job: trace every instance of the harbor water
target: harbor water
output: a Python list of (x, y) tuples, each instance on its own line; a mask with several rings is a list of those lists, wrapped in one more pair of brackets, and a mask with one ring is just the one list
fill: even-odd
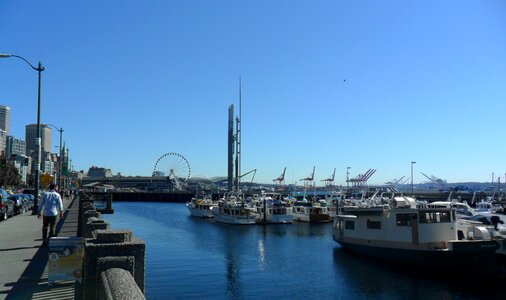
[(459, 280), (453, 280), (450, 275), (420, 273), (413, 269), (398, 267), (344, 251), (332, 238), (332, 226), (328, 224), (318, 224), (298, 223), (282, 225), (252, 225), (236, 226), (217, 223), (213, 220), (190, 217), (186, 206), (180, 203), (130, 202), (114, 202), (114, 215), (103, 215), (104, 219), (111, 224), (112, 229), (131, 229), (135, 235), (146, 242), (146, 298), (152, 299), (369, 299), (503, 299), (503, 287), (474, 281), (464, 283)]

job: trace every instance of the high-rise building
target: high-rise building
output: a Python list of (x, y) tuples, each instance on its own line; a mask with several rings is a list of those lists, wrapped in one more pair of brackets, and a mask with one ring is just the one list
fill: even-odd
[(10, 116), (10, 107), (2, 105), (0, 105), (0, 130), (2, 130), (6, 132), (7, 135), (9, 132), (9, 128), (10, 120), (9, 122)]
[(6, 156), (6, 139), (7, 135), (5, 130), (0, 129), (0, 156), (4, 155), (4, 157), (8, 157)]
[(10, 157), (13, 155), (23, 155), (23, 157), (26, 153), (26, 144), (24, 140), (18, 139), (13, 136), (7, 136), (6, 141), (6, 157)]
[[(25, 130), (26, 154), (27, 155), (31, 155), (32, 152), (37, 152), (36, 138), (37, 136), (37, 124), (29, 124), (31, 125), (26, 125)], [(42, 152), (51, 152), (51, 128), (43, 124), (40, 124), (41, 136), (40, 134), (41, 140), (41, 144)]]

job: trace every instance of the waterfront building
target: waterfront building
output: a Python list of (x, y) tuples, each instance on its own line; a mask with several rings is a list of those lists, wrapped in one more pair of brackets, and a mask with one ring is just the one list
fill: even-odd
[(0, 157), (3, 153), (4, 156), (6, 153), (5, 151), (6, 147), (6, 131), (0, 129)]
[(9, 157), (13, 155), (26, 155), (26, 144), (24, 140), (18, 139), (13, 136), (7, 136), (6, 139), (6, 157)]
[(6, 132), (7, 134), (9, 133), (10, 115), (10, 107), (2, 105), (0, 105), (0, 130), (2, 130)]
[(41, 169), (42, 173), (46, 173), (52, 175), (56, 172), (55, 165), (56, 160), (57, 162), (56, 154), (53, 154), (49, 152), (44, 151), (42, 155), (42, 160)]
[(18, 171), (20, 179), (20, 183), (23, 185), (27, 185), (28, 176), (30, 175), (30, 168), (29, 170), (30, 162), (30, 158), (25, 155), (17, 154), (13, 154), (9, 156), (9, 160), (12, 161), (14, 166)]
[(111, 169), (106, 168), (102, 168), (95, 166), (93, 166), (89, 168), (87, 175), (88, 177), (92, 177), (109, 178), (113, 177)]
[[(25, 131), (26, 153), (28, 156), (32, 153), (37, 153), (36, 137), (37, 137), (37, 124), (30, 124), (25, 126)], [(40, 127), (41, 133), (40, 138), (41, 136), (41, 144), (42, 152), (47, 151), (51, 151), (51, 129), (48, 125), (41, 124)]]
[(165, 173), (161, 171), (154, 171), (153, 173), (153, 177), (164, 177), (165, 175)]

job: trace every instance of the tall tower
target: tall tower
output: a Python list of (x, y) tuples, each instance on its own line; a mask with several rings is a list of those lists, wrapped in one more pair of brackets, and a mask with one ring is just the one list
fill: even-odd
[[(37, 130), (37, 124), (30, 124), (25, 126), (26, 156), (33, 152), (37, 153), (38, 149), (36, 144)], [(46, 125), (41, 124), (40, 128), (41, 132), (41, 145), (42, 151), (51, 152), (51, 128)]]
[(9, 133), (9, 127), (10, 109), (8, 106), (0, 105), (0, 155), (1, 155), (3, 151), (5, 155), (6, 145), (6, 138)]
[(234, 149), (234, 122), (233, 117), (234, 111), (233, 104), (229, 106), (228, 115), (228, 167), (227, 171), (228, 179), (228, 190), (230, 193), (233, 189), (233, 171), (234, 165), (233, 161)]
[(5, 131), (7, 135), (9, 134), (10, 118), (10, 107), (2, 105), (0, 105), (0, 130), (1, 130)]

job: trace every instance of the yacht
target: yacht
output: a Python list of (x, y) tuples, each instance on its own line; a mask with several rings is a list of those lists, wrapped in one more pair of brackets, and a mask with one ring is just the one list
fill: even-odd
[(506, 278), (506, 236), (496, 231), (492, 232), (479, 222), (469, 222), (461, 220), (457, 217), (455, 208), (448, 206), (417, 205), (415, 198), (402, 197), (393, 197), (390, 204), (371, 204), (367, 206), (342, 206), (340, 214), (336, 216), (333, 226), (333, 239), (344, 248), (362, 254), (398, 263), (426, 268), (436, 271), (454, 271), (502, 278)]
[(213, 207), (218, 205), (217, 201), (213, 201), (210, 197), (203, 195), (196, 195), (196, 197), (192, 198), (191, 201), (187, 202), (186, 205), (191, 215), (192, 216), (197, 217), (210, 218), (214, 217), (213, 213), (212, 212)]
[(321, 200), (315, 203), (311, 202), (304, 198), (303, 200), (294, 202), (292, 207), (291, 213), (293, 216), (293, 220), (297, 221), (315, 223), (326, 223), (330, 222), (330, 217), (328, 209), (326, 205), (325, 200)]
[(278, 199), (274, 199), (268, 196), (260, 198), (256, 205), (257, 219), (257, 223), (268, 224), (288, 224), (293, 222), (293, 215), (289, 213), (290, 206), (286, 203)]
[(256, 224), (257, 219), (258, 215), (253, 207), (246, 203), (241, 195), (225, 195), (225, 197), (218, 201), (218, 205), (213, 207), (212, 212), (214, 216), (216, 221), (221, 223), (243, 225), (249, 225)]

